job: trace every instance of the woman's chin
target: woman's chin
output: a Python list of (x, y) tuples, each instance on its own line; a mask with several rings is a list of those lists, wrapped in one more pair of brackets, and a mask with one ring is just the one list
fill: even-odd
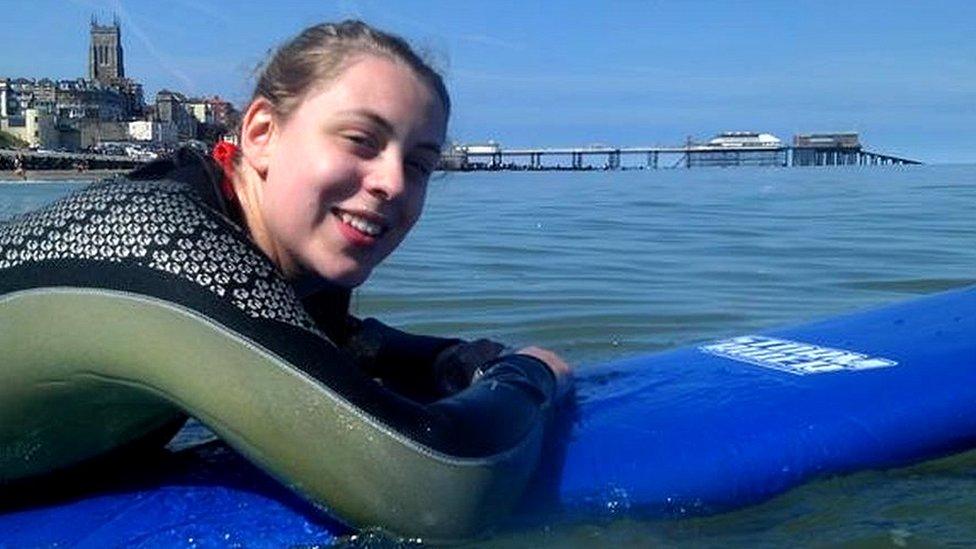
[(330, 284), (351, 289), (364, 283), (370, 275), (375, 265), (370, 261), (359, 258), (351, 257), (345, 254), (322, 254), (306, 262), (303, 271), (309, 275), (328, 281)]
[(361, 268), (354, 269), (332, 270), (323, 274), (323, 278), (336, 285), (351, 289), (363, 284), (371, 273), (371, 269)]

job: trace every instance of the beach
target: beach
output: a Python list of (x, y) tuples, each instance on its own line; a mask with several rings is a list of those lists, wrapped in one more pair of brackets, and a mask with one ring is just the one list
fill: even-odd
[(23, 175), (11, 170), (0, 170), (0, 182), (45, 182), (56, 181), (60, 182), (69, 181), (94, 181), (103, 179), (117, 175), (126, 173), (130, 170), (88, 170), (84, 171), (70, 170), (26, 170)]

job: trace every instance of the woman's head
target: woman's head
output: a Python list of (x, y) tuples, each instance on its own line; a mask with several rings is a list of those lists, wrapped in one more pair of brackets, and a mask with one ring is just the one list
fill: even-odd
[(358, 21), (313, 26), (279, 49), (263, 71), (252, 101), (241, 123), (241, 157), (236, 184), (248, 226), (255, 241), (289, 277), (318, 276), (349, 288), (363, 282), (374, 267), (399, 244), (421, 214), (427, 181), (438, 160), (446, 131), (449, 99), (441, 78), (400, 39), (371, 28)]

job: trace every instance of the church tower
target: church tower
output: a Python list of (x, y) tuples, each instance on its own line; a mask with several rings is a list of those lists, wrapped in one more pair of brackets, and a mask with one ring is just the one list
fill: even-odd
[(91, 41), (89, 52), (89, 79), (108, 84), (124, 77), (123, 51), (121, 42), (120, 25), (118, 18), (114, 16), (112, 25), (99, 25), (97, 19), (92, 15), (90, 31)]

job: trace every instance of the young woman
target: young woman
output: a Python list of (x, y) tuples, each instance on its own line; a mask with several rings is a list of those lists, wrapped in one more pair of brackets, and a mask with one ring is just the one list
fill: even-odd
[[(358, 22), (314, 26), (280, 49), (264, 69), (241, 125), (241, 153), (221, 151), (229, 186), (227, 197), (238, 205), (241, 219), (258, 247), (306, 294), (331, 289), (341, 297), (317, 308), (319, 319), (328, 326), (339, 326), (346, 314), (347, 302), (340, 295), (364, 282), (374, 267), (398, 246), (422, 213), (428, 180), (439, 159), (450, 109), (450, 99), (441, 78), (399, 39)], [(557, 376), (562, 393), (569, 387), (569, 367), (552, 352), (533, 347), (518, 352), (544, 361)], [(408, 371), (394, 373), (409, 385), (426, 383), (430, 372)], [(333, 330), (333, 337), (344, 341), (344, 335)]]
[(402, 534), (439, 540), (464, 536), (488, 526), (516, 503), (538, 462), (543, 434), (554, 403), (569, 388), (569, 367), (553, 353), (535, 347), (508, 354), (499, 343), (415, 336), (348, 315), (349, 293), (402, 241), (421, 213), (428, 180), (443, 144), (450, 104), (442, 80), (399, 39), (357, 22), (312, 26), (280, 49), (266, 66), (242, 122), (240, 151), (225, 144), (215, 150), (215, 161), (186, 148), (117, 180), (94, 185), (0, 226), (0, 371), (0, 482), (23, 481), (172, 434), (187, 414), (197, 417), (236, 449), (297, 491), (355, 526), (382, 526)]

